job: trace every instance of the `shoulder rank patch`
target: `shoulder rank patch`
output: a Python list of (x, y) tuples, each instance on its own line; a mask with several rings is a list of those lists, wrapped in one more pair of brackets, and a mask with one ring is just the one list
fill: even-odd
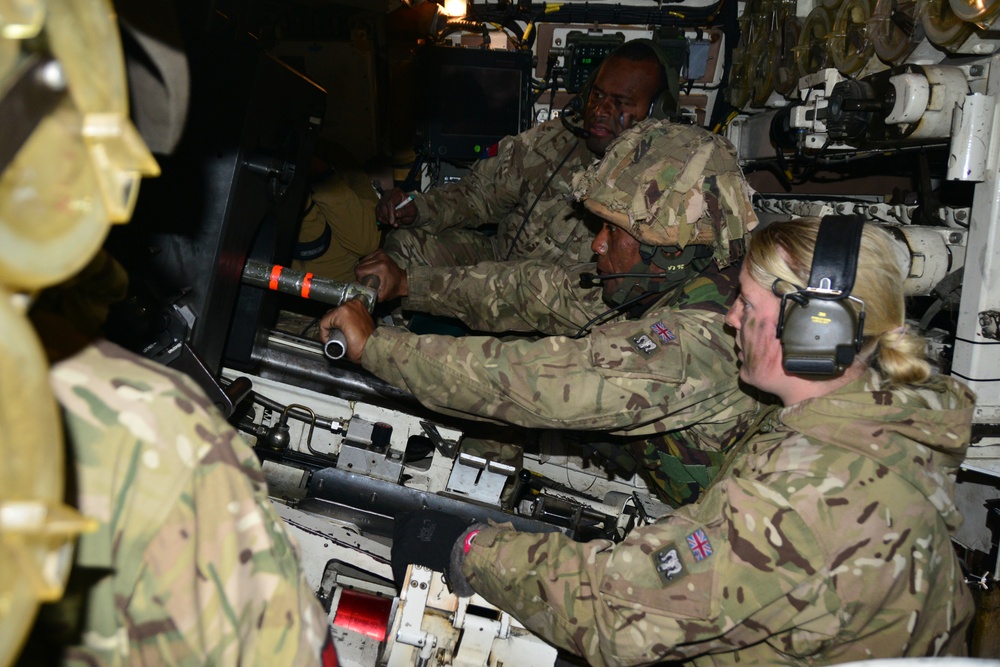
[(654, 566), (661, 581), (664, 585), (672, 583), (682, 577), (686, 572), (681, 562), (677, 547), (673, 543), (652, 554)]
[(675, 336), (671, 330), (664, 325), (662, 321), (661, 321), (651, 325), (651, 332), (659, 337), (660, 340), (665, 344), (674, 340)]
[(696, 561), (700, 561), (712, 555), (713, 550), (706, 534), (702, 528), (687, 536), (687, 542), (693, 554)]
[(647, 334), (640, 332), (627, 339), (630, 344), (639, 354), (645, 358), (649, 358), (661, 350), (661, 347)]

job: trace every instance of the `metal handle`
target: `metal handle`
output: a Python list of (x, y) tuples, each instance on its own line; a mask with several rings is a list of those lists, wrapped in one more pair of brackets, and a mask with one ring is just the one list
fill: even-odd
[(346, 338), (342, 331), (338, 329), (332, 329), (328, 339), (323, 348), (324, 355), (329, 359), (334, 360), (339, 360), (343, 358), (347, 351), (347, 343)]
[[(340, 360), (346, 355), (347, 349), (347, 342), (346, 337), (342, 331), (338, 329), (332, 329), (328, 339), (323, 348), (324, 355), (329, 359), (334, 360)], [(380, 280), (378, 276), (373, 274), (365, 277), (360, 283), (374, 292), (376, 295), (380, 284)], [(374, 306), (374, 298), (368, 299), (363, 295), (354, 298), (360, 298), (365, 304), (370, 313)]]

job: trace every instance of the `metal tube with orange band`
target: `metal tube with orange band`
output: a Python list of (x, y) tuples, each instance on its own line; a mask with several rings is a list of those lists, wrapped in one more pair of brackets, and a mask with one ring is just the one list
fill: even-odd
[[(354, 299), (361, 300), (371, 314), (376, 302), (379, 283), (379, 276), (367, 276), (362, 283), (346, 283), (281, 266), (253, 260), (247, 260), (242, 275), (243, 282), (248, 284), (337, 306)], [(334, 330), (324, 347), (324, 353), (328, 358), (336, 360), (342, 358), (346, 351), (346, 342), (341, 332)]]

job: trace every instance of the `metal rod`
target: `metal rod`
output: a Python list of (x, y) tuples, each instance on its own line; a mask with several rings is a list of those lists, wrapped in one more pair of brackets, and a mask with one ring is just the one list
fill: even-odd
[(279, 265), (252, 260), (247, 260), (242, 275), (243, 282), (252, 285), (332, 305), (339, 306), (349, 300), (360, 299), (371, 313), (377, 298), (377, 276), (373, 276), (376, 283), (374, 287), (364, 283), (344, 283), (310, 273), (299, 271)]

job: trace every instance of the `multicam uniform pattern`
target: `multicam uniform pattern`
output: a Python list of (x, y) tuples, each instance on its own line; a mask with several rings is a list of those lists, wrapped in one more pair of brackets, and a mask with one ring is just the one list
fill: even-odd
[(402, 299), (404, 309), (459, 319), (473, 331), (537, 333), (548, 335), (574, 335), (592, 318), (608, 310), (599, 287), (581, 287), (580, 273), (597, 273), (593, 263), (562, 266), (536, 260), (523, 260), (518, 262), (485, 262), (472, 266), (455, 267), (446, 272), (415, 270), (408, 270), (409, 296)]
[(558, 534), (521, 534), (503, 527), (488, 527), (475, 536), (461, 569), (475, 590), (543, 637), (598, 664), (621, 665), (692, 659), (695, 664), (811, 665), (896, 656), (965, 655), (965, 632), (973, 616), (973, 604), (948, 535), (962, 523), (953, 501), (954, 475), (968, 445), (974, 396), (961, 384), (942, 377), (922, 388), (884, 389), (875, 373), (870, 373), (829, 395), (760, 414), (719, 477), (697, 503), (681, 508), (657, 524), (635, 530), (619, 546), (603, 540), (577, 544)]
[[(539, 125), (518, 135), (500, 140), (496, 156), (479, 161), (460, 182), (441, 186), (425, 194), (415, 194), (414, 200), (419, 216), (415, 224), (397, 229), (387, 235), (383, 249), (402, 267), (471, 265), (483, 261), (513, 259), (533, 258), (552, 262), (573, 263), (586, 261), (592, 257), (590, 246), (599, 224), (573, 201), (571, 186), (573, 173), (587, 167), (595, 158), (582, 141), (554, 120)], [(497, 224), (496, 236), (488, 236), (471, 230), (487, 224)], [(518, 231), (527, 214), (527, 221), (518, 237)]]
[(77, 603), (84, 622), (79, 643), (63, 652), (62, 665), (318, 665), (327, 635), (325, 614), (306, 584), (290, 540), (268, 500), (266, 486), (255, 456), (190, 379), (103, 341), (54, 367), (50, 382), (63, 409), (76, 470), (79, 510), (99, 522), (99, 530), (80, 539), (74, 571), (96, 581), (75, 600), (73, 593), (63, 602), (69, 610)]
[[(362, 361), (368, 370), (414, 393), (427, 406), (450, 413), (547, 428), (602, 429), (629, 436), (601, 446), (626, 446), (664, 500), (676, 506), (695, 498), (714, 476), (725, 450), (757, 404), (738, 389), (733, 341), (723, 330), (723, 317), (735, 297), (736, 271), (711, 269), (670, 294), (637, 319), (600, 326), (585, 340), (566, 339), (604, 309), (600, 289), (580, 289), (579, 274), (596, 268), (527, 260), (515, 264), (487, 263), (442, 271), (417, 267), (408, 269), (409, 292), (404, 307), (461, 319), (475, 330), (499, 332), (531, 332), (562, 335), (536, 342), (503, 343), (496, 339), (408, 338), (406, 334), (378, 330), (367, 342)], [(575, 178), (575, 195), (602, 218), (623, 227), (642, 242), (657, 245), (710, 244), (717, 266), (728, 267), (739, 257), (746, 234), (758, 221), (750, 203), (750, 192), (730, 143), (699, 128), (647, 119), (612, 141), (603, 160)]]
[[(739, 435), (758, 404), (738, 387), (736, 357), (732, 336), (724, 331), (724, 316), (736, 293), (737, 268), (732, 266), (721, 272), (713, 267), (665, 297), (636, 320), (623, 319), (596, 327), (588, 337), (578, 339), (557, 335), (535, 340), (504, 341), (493, 337), (419, 336), (397, 328), (379, 327), (367, 341), (361, 361), (366, 369), (411, 393), (426, 406), (448, 414), (518, 424), (526, 427), (613, 431), (654, 480), (664, 500), (676, 505), (694, 498), (716, 473), (725, 447)], [(471, 321), (500, 330), (576, 332), (598, 308), (599, 292), (570, 286), (575, 271), (551, 267), (504, 273), (501, 265), (494, 265), (501, 273), (494, 279), (452, 282), (445, 276), (433, 285), (444, 290), (434, 301), (454, 300), (458, 308), (469, 307)], [(473, 284), (494, 286), (503, 293), (497, 301), (485, 299), (478, 304)], [(467, 269), (477, 275), (489, 266)], [(550, 284), (563, 284), (565, 289), (551, 289)]]

